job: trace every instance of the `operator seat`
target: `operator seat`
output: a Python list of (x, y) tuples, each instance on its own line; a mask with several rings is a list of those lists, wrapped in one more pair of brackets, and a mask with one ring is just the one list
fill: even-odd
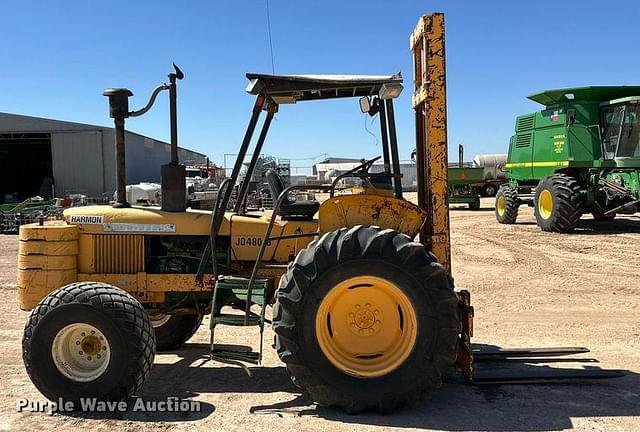
[[(304, 201), (292, 201), (288, 196), (284, 198), (279, 209), (279, 215), (285, 220), (311, 220), (320, 207), (320, 203), (316, 201), (312, 201), (308, 200)], [(266, 171), (265, 175), (269, 185), (271, 194), (275, 202), (285, 188), (284, 180), (273, 168)]]

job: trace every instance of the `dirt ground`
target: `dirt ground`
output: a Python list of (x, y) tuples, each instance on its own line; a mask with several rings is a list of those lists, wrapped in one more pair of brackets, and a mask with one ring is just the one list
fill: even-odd
[[(140, 396), (148, 401), (177, 397), (201, 401), (201, 412), (186, 415), (170, 413), (151, 414), (129, 412), (113, 414), (72, 415), (16, 412), (17, 399), (44, 400), (25, 374), (21, 356), (20, 340), (27, 313), (18, 310), (15, 288), (17, 236), (0, 236), (0, 426), (0, 430), (194, 430), (227, 431), (239, 430), (374, 431), (397, 429), (508, 431), (566, 430), (615, 431), (640, 431), (640, 228), (640, 216), (624, 216), (612, 222), (597, 224), (586, 215), (575, 234), (566, 235), (543, 233), (536, 227), (531, 209), (523, 208), (517, 225), (499, 225), (494, 218), (491, 199), (484, 199), (481, 210), (474, 212), (452, 206), (451, 216), (454, 277), (458, 288), (470, 289), (476, 312), (475, 343), (505, 347), (588, 346), (592, 351), (582, 363), (571, 363), (564, 367), (597, 367), (621, 369), (628, 373), (624, 378), (586, 383), (536, 386), (468, 386), (452, 374), (442, 388), (414, 406), (386, 416), (374, 414), (352, 415), (316, 406), (290, 382), (275, 353), (267, 345), (265, 365), (253, 369), (253, 377), (249, 378), (241, 369), (204, 361), (208, 337), (207, 322), (182, 350), (157, 355), (154, 368)], [(228, 342), (242, 340), (251, 345), (256, 329), (218, 331)], [(268, 329), (265, 340), (270, 342), (273, 333)]]

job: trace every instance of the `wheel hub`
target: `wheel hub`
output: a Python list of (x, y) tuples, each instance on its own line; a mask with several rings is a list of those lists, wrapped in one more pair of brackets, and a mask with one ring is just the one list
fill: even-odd
[(367, 303), (363, 306), (357, 303), (349, 314), (350, 330), (355, 334), (359, 336), (373, 336), (379, 331), (382, 326), (382, 315), (379, 309), (374, 307), (369, 303)]
[(88, 382), (97, 379), (105, 372), (108, 367), (111, 353), (110, 345), (106, 337), (98, 328), (86, 323), (74, 323), (66, 326), (56, 334), (51, 349), (53, 362), (58, 370), (69, 379), (79, 382)]
[(553, 212), (553, 196), (549, 190), (545, 189), (539, 194), (538, 201), (538, 209), (540, 216), (544, 219), (549, 219)]
[(167, 314), (160, 313), (156, 314), (148, 314), (149, 317), (153, 328), (157, 328), (160, 327), (165, 324), (171, 319), (171, 315)]
[(499, 215), (502, 216), (504, 215), (506, 209), (506, 205), (504, 196), (499, 196), (497, 200), (496, 208)]

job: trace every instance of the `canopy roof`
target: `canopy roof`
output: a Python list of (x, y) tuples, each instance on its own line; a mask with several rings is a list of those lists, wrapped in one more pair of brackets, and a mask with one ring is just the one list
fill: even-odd
[[(584, 101), (601, 102), (631, 96), (640, 96), (640, 86), (589, 86), (585, 87), (579, 87), (550, 90), (545, 91), (528, 96), (527, 98), (543, 105), (548, 106), (575, 101)], [(573, 98), (567, 97), (567, 95), (573, 95)]]
[(378, 94), (381, 87), (387, 83), (402, 83), (403, 80), (401, 74), (387, 76), (371, 75), (275, 75), (248, 73), (246, 75), (250, 82), (246, 90), (251, 94), (257, 95), (261, 93), (270, 97), (277, 103), (294, 103), (298, 101), (326, 99), (349, 97), (358, 97)]

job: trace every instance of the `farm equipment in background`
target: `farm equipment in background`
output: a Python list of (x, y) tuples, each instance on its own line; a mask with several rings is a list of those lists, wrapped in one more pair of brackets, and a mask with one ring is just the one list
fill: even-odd
[[(464, 163), (464, 148), (462, 144), (459, 145), (459, 160), (457, 164), (449, 164), (448, 171), (449, 193), (449, 204), (455, 204), (466, 203), (472, 211), (480, 209), (480, 196), (489, 197), (495, 196), (499, 187), (505, 182), (504, 175), (499, 162), (500, 155), (477, 155), (474, 159), (474, 163)], [(492, 162), (490, 166), (479, 166), (480, 163), (485, 163), (485, 159)]]
[[(515, 133), (510, 140), (508, 161), (506, 165), (508, 184), (500, 189), (496, 198), (496, 217), (499, 223), (512, 224), (516, 222), (520, 205), (533, 206), (538, 226), (544, 231), (567, 232), (574, 229), (583, 214), (590, 213), (597, 222), (612, 221), (617, 214), (631, 214), (640, 211), (640, 86), (594, 86), (549, 90), (527, 97), (545, 106), (542, 110), (516, 117)], [(534, 196), (522, 196), (519, 190), (535, 187)]]
[(41, 219), (49, 220), (62, 218), (62, 208), (57, 204), (57, 200), (44, 200), (39, 197), (33, 197), (16, 204), (0, 204), (0, 234), (14, 234), (18, 233), (19, 227), (22, 225), (34, 223)]
[[(503, 167), (508, 155), (494, 154), (480, 154), (475, 156), (473, 162), (464, 162), (464, 147), (461, 143), (458, 148), (459, 152), (458, 163), (448, 163), (449, 204), (468, 204), (470, 210), (478, 210), (480, 207), (480, 197), (491, 197), (495, 196), (500, 186), (506, 182)], [(415, 163), (416, 152), (415, 150), (411, 153), (411, 158)]]

